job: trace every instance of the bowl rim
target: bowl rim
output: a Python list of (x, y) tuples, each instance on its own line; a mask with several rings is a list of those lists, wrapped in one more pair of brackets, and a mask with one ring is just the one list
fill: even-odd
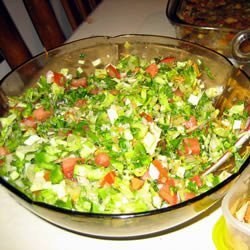
[[(224, 180), (214, 187), (203, 193), (189, 200), (184, 201), (177, 204), (162, 208), (142, 212), (128, 213), (116, 213), (112, 214), (104, 213), (100, 213), (82, 212), (63, 208), (41, 202), (35, 201), (30, 198), (25, 194), (10, 184), (4, 177), (0, 176), (0, 182), (6, 189), (10, 191), (17, 196), (31, 205), (35, 205), (39, 207), (48, 209), (53, 211), (62, 213), (62, 214), (83, 216), (87, 217), (96, 218), (106, 218), (117, 219), (134, 218), (153, 215), (165, 213), (177, 209), (181, 209), (187, 205), (191, 205), (198, 201), (203, 199), (217, 191), (225, 186), (236, 178), (246, 169), (250, 162), (250, 155), (244, 162), (236, 173), (231, 174), (228, 178)], [(42, 52), (26, 61), (17, 67), (13, 69), (0, 80), (0, 89), (2, 84), (6, 78), (16, 71), (35, 60), (39, 57), (52, 52), (56, 50), (73, 44), (82, 41), (92, 39), (100, 39), (102, 38), (108, 41), (113, 39), (131, 37), (145, 37), (160, 38), (179, 42), (203, 49), (204, 50), (213, 54), (215, 54), (226, 61), (234, 68), (235, 68), (232, 62), (225, 56), (213, 50), (202, 45), (180, 39), (168, 36), (155, 35), (145, 34), (122, 34), (115, 36), (91, 36), (75, 40), (58, 46), (54, 48), (47, 51)], [(247, 74), (243, 71), (239, 69), (244, 75), (248, 78)], [(99, 46), (97, 44), (93, 46)]]
[[(45, 50), (33, 56), (16, 67), (12, 69), (5, 75), (4, 75), (2, 79), (0, 79), (0, 89), (2, 84), (11, 74), (25, 66), (25, 65), (30, 63), (35, 60), (39, 57), (46, 55), (48, 55), (53, 52), (63, 47), (69, 46), (75, 43), (79, 43), (81, 41), (97, 39), (101, 39), (112, 40), (119, 38), (134, 37), (149, 37), (160, 38), (168, 40), (176, 41), (192, 46), (196, 47), (215, 55), (218, 57), (222, 58), (234, 68), (236, 69), (236, 67), (234, 63), (229, 58), (213, 49), (200, 44), (179, 38), (170, 36), (160, 35), (145, 34), (131, 33), (120, 33), (122, 34), (111, 36), (97, 35), (89, 36), (81, 38), (71, 41), (67, 41), (64, 43), (48, 50), (45, 49)], [(239, 71), (243, 74), (249, 79), (250, 79), (250, 75), (249, 77), (246, 72), (239, 67), (237, 67), (238, 72)]]

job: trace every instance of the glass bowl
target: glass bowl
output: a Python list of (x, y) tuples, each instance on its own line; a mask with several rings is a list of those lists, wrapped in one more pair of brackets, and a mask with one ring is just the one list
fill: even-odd
[[(100, 57), (104, 65), (111, 63), (116, 64), (122, 54), (129, 53), (148, 59), (165, 55), (176, 57), (179, 60), (184, 60), (188, 58), (203, 60), (213, 73), (215, 80), (209, 78), (205, 79), (208, 87), (215, 86), (222, 86), (226, 89), (216, 102), (221, 110), (231, 105), (238, 100), (249, 100), (250, 92), (250, 80), (244, 72), (234, 67), (229, 60), (217, 53), (202, 46), (176, 39), (167, 37), (146, 35), (123, 35), (115, 37), (92, 37), (76, 41), (69, 43), (47, 52), (41, 54), (14, 70), (1, 81), (0, 110), (3, 116), (7, 108), (6, 100), (6, 96), (17, 95), (21, 94), (24, 90), (33, 86), (36, 82), (41, 74), (45, 74), (49, 70), (56, 71), (62, 68), (76, 69), (79, 65), (78, 62), (80, 53), (84, 53), (88, 59), (82, 68), (89, 74), (93, 72), (94, 68), (91, 62)], [(233, 173), (221, 183), (202, 194), (187, 201), (168, 207), (145, 212), (124, 214), (99, 214), (71, 211), (39, 202), (33, 201), (14, 187), (8, 183), (5, 179), (0, 177), (0, 182), (15, 200), (30, 211), (49, 222), (62, 228), (78, 233), (95, 237), (120, 239), (121, 238), (139, 238), (170, 231), (179, 226), (184, 225), (193, 219), (202, 215), (203, 213), (217, 205), (240, 174), (249, 165), (249, 157), (241, 166), (237, 172)], [(130, 46), (124, 46), (125, 42), (129, 42)]]

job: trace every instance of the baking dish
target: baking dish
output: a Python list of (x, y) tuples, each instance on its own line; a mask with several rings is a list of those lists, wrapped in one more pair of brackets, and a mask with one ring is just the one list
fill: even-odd
[[(96, 37), (84, 39), (70, 43), (40, 55), (15, 70), (5, 77), (2, 82), (1, 87), (3, 91), (1, 108), (2, 107), (3, 112), (7, 107), (5, 100), (5, 96), (17, 95), (22, 93), (26, 89), (33, 86), (41, 74), (45, 74), (49, 70), (58, 70), (58, 68), (68, 68), (73, 70), (78, 67), (79, 54), (84, 53), (92, 61), (100, 57), (105, 64), (112, 63), (116, 63), (122, 54), (131, 53), (146, 58), (153, 58), (162, 55), (167, 55), (182, 60), (189, 58), (203, 60), (211, 70), (216, 80), (207, 79), (207, 86), (224, 86), (225, 90), (222, 96), (217, 100), (218, 106), (222, 110), (226, 107), (230, 107), (235, 101), (240, 100), (249, 101), (249, 79), (241, 70), (237, 69), (224, 57), (217, 53), (192, 43), (186, 42), (176, 39), (158, 36), (140, 35), (125, 35), (116, 37)], [(108, 238), (126, 238), (143, 237), (159, 233), (167, 232), (184, 224), (217, 205), (220, 200), (241, 173), (249, 164), (249, 157), (241, 165), (237, 171), (233, 173), (222, 182), (208, 191), (187, 201), (175, 205), (160, 209), (138, 213), (122, 214), (97, 214), (71, 211), (39, 202), (33, 201), (11, 185), (4, 179), (0, 177), (0, 182), (17, 201), (29, 210), (40, 217), (56, 225), (74, 232), (80, 233), (97, 237)], [(93, 67), (89, 63), (85, 69), (88, 74), (93, 71)], [(130, 45), (128, 49), (124, 45), (127, 41)], [(234, 166), (233, 161), (230, 166)], [(241, 149), (245, 152), (246, 148)]]
[[(246, 1), (236, 1), (242, 8), (231, 10), (225, 7), (225, 1), (220, 2), (212, 1), (207, 1), (207, 5), (208, 4), (212, 4), (211, 8), (208, 5), (206, 9), (205, 2), (199, 1), (169, 0), (167, 5), (166, 12), (167, 17), (175, 27), (177, 37), (185, 40), (197, 43), (215, 50), (220, 53), (230, 58), (233, 58), (232, 53), (232, 41), (237, 33), (241, 31), (249, 29), (249, 22), (250, 15), (249, 8), (249, 3)], [(234, 25), (230, 25), (230, 20), (234, 21), (233, 17), (230, 15), (234, 15), (240, 17), (242, 13), (241, 12), (244, 8), (245, 18), (248, 22), (244, 22), (245, 25), (239, 25), (241, 26)], [(211, 13), (216, 13), (217, 10), (219, 8), (218, 15), (213, 16), (215, 20), (220, 16), (225, 15), (225, 12), (229, 12), (227, 16), (229, 23), (228, 25), (224, 26), (221, 19), (216, 23), (211, 21), (207, 22), (212, 15)], [(199, 23), (194, 20), (193, 18), (195, 14), (193, 10), (190, 10), (196, 4), (200, 4), (202, 3), (204, 4), (203, 8), (203, 12), (200, 13), (199, 19)], [(190, 12), (184, 13), (188, 7)], [(228, 1), (232, 4), (235, 1)], [(217, 9), (213, 9), (216, 4)], [(183, 18), (183, 13), (187, 15)], [(224, 6), (226, 10), (222, 10)], [(224, 5), (220, 5), (221, 2)]]

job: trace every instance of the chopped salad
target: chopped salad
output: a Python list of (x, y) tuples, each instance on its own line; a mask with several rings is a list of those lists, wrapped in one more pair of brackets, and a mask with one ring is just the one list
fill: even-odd
[[(84, 75), (84, 60), (80, 60), (76, 73), (64, 68), (55, 72), (49, 71), (39, 79), (36, 86), (28, 89), (20, 96), (9, 96), (9, 112), (7, 116), (0, 118), (1, 129), (0, 134), (0, 176), (33, 200), (75, 211), (97, 213), (130, 213), (147, 211), (167, 207), (193, 198), (217, 185), (240, 167), (246, 156), (241, 156), (234, 145), (237, 141), (249, 128), (249, 104), (241, 101), (220, 114), (213, 101), (222, 93), (223, 87), (206, 88), (201, 76), (206, 73), (211, 77), (211, 73), (200, 60), (179, 61), (172, 57), (154, 58), (150, 61), (134, 55), (124, 55), (116, 65), (110, 64), (100, 67), (101, 59), (94, 60), (95, 72), (89, 75)], [(230, 149), (235, 159), (235, 166), (229, 173), (226, 169), (217, 174), (201, 175), (204, 171), (221, 158)]]

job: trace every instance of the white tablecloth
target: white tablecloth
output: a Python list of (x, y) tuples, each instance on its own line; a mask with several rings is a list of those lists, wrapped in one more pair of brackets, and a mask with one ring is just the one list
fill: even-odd
[[(104, 240), (78, 235), (67, 231), (50, 224), (29, 212), (10, 197), (4, 188), (0, 186), (0, 250), (57, 250), (72, 249), (111, 250), (118, 250), (128, 249), (132, 250), (145, 249), (156, 249), (180, 250), (184, 249), (201, 250), (199, 249), (208, 250), (215, 249), (212, 239), (212, 230), (214, 225), (221, 215), (220, 208), (215, 209), (211, 212), (207, 213), (190, 224), (170, 233), (154, 237), (137, 240), (122, 241)], [(98, 35), (106, 35), (111, 36), (123, 34), (149, 34), (169, 36), (175, 36), (175, 32), (173, 27), (168, 21), (165, 13), (167, 0), (104, 0), (92, 14), (87, 22), (83, 23), (70, 38), (68, 41), (72, 41), (80, 38)]]

